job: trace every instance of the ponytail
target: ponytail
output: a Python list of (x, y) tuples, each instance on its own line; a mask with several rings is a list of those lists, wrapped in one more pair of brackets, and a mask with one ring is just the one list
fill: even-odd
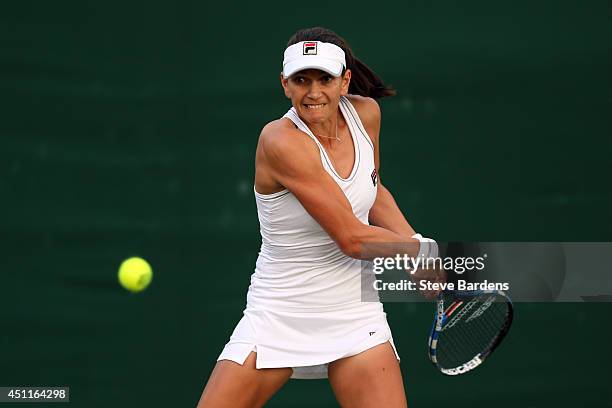
[(350, 63), (347, 61), (348, 68), (351, 69), (352, 75), (348, 93), (371, 97), (375, 99), (396, 95), (396, 91), (392, 88), (385, 85), (380, 77), (370, 69), (367, 65), (351, 54)]
[(377, 99), (395, 95), (396, 91), (392, 88), (384, 84), (381, 78), (364, 63), (353, 55), (352, 50), (346, 41), (331, 30), (321, 27), (315, 27), (298, 30), (289, 40), (287, 46), (295, 44), (302, 41), (320, 41), (334, 44), (341, 48), (345, 53), (347, 68), (351, 70), (352, 74), (349, 89), (349, 93)]

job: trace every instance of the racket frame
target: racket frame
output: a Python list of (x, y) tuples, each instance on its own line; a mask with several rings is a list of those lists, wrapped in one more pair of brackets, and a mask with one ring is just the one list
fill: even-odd
[[(509, 330), (513, 320), (514, 311), (512, 302), (505, 292), (496, 290), (468, 291), (452, 291), (448, 290), (440, 293), (436, 301), (436, 310), (434, 320), (428, 342), (428, 354), (431, 361), (443, 374), (450, 376), (454, 376), (467, 373), (482, 364), (487, 357), (496, 349), (505, 337)], [(454, 368), (445, 368), (441, 366), (437, 360), (436, 356), (439, 337), (444, 328), (446, 323), (452, 316), (455, 311), (459, 306), (456, 302), (462, 304), (465, 300), (461, 299), (471, 298), (489, 294), (493, 294), (505, 298), (507, 306), (507, 310), (506, 319), (499, 332), (491, 341), (486, 349), (476, 355), (470, 360)], [(450, 295), (456, 299), (446, 309), (444, 300), (445, 295)]]

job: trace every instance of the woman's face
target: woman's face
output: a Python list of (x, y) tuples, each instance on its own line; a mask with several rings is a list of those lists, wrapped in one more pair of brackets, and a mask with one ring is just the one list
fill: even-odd
[(347, 95), (351, 76), (351, 71), (347, 69), (343, 75), (339, 77), (334, 77), (323, 71), (315, 69), (307, 69), (296, 73), (287, 79), (284, 79), (281, 73), (281, 81), (285, 94), (291, 101), (300, 117), (309, 123), (321, 123), (328, 120), (336, 114), (338, 108), (340, 96)]

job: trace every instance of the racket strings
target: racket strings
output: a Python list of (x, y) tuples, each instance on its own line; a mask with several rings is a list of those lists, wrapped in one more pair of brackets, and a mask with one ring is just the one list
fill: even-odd
[(445, 333), (443, 339), (439, 339), (438, 351), (441, 355), (442, 358), (437, 358), (440, 365), (446, 368), (452, 368), (464, 363), (475, 356), (477, 353), (472, 350), (478, 350), (482, 345), (477, 336), (470, 330), (466, 330), (464, 326), (460, 325), (461, 326), (453, 326), (457, 329), (452, 333)]
[[(455, 368), (471, 360), (477, 355), (488, 352), (504, 327), (507, 321), (508, 309), (506, 302), (497, 302), (490, 297), (483, 297), (465, 313), (458, 315), (462, 312), (461, 308), (453, 312), (452, 317), (456, 318), (455, 324), (449, 327), (444, 327), (438, 338), (437, 353), (437, 360), (439, 365), (444, 368)], [(470, 303), (464, 301), (464, 305)]]

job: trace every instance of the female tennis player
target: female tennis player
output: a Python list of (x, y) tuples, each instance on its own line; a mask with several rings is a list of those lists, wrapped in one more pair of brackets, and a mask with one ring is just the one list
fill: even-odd
[[(402, 214), (389, 191), (380, 183), (379, 138), (381, 112), (375, 99), (396, 94), (374, 72), (354, 56), (346, 42), (332, 31), (318, 27), (298, 31), (291, 38), (285, 51), (280, 82), (293, 107), (282, 118), (268, 123), (261, 132), (256, 153), (255, 195), (262, 239), (261, 248), (248, 292), (244, 314), (222, 352), (199, 401), (199, 407), (260, 407), (291, 378), (328, 378), (339, 404), (348, 407), (403, 407), (407, 405), (398, 356), (382, 303), (361, 301), (361, 273), (362, 245), (369, 243), (415, 243), (413, 257), (427, 245), (435, 246), (415, 232)], [(371, 252), (368, 257), (382, 255)]]

